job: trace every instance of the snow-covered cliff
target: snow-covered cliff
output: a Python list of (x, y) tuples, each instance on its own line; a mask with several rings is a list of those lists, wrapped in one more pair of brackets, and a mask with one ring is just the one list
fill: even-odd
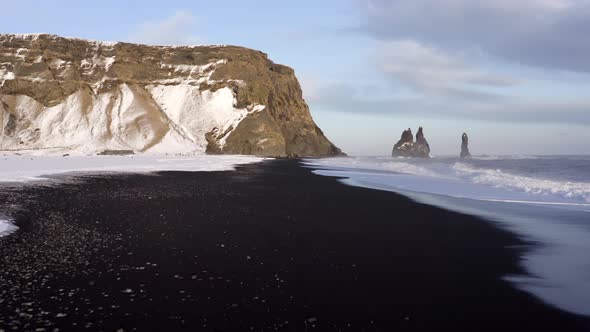
[(106, 151), (125, 151), (163, 153), (219, 153), (282, 156), (288, 155), (319, 156), (339, 154), (340, 150), (330, 143), (313, 121), (292, 69), (272, 63), (263, 52), (233, 46), (166, 47), (90, 41), (42, 34), (38, 35), (0, 35), (0, 150), (38, 150), (91, 154)]

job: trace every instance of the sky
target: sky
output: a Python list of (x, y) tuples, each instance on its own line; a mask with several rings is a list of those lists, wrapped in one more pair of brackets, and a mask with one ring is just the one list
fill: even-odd
[(190, 1), (172, 0), (164, 1), (97, 1), (61, 0), (28, 2), (0, 0), (4, 14), (0, 23), (0, 33), (51, 33), (69, 37), (163, 45), (233, 44), (262, 50), (274, 61), (294, 68), (315, 121), (332, 141), (350, 155), (388, 155), (404, 129), (423, 127), (433, 155), (455, 155), (459, 153), (462, 132), (469, 133), (471, 153), (492, 155), (571, 154), (590, 154), (590, 37), (590, 0), (321, 0), (274, 1), (266, 0), (236, 1)]

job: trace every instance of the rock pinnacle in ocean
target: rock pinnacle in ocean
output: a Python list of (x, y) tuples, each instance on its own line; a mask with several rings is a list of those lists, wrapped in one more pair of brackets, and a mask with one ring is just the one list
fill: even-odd
[(413, 134), (410, 128), (404, 130), (399, 141), (394, 145), (392, 152), (392, 156), (397, 157), (406, 157), (425, 158), (429, 158), (430, 149), (429, 145), (424, 136), (422, 127), (419, 127), (418, 131), (416, 135), (416, 141), (414, 142)]
[(470, 158), (471, 156), (468, 146), (468, 135), (465, 133), (463, 133), (462, 137), (462, 141), (460, 157), (463, 158)]

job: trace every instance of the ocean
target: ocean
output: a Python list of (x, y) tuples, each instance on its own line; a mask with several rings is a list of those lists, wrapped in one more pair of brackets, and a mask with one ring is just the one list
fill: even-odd
[(522, 257), (521, 263), (529, 275), (504, 276), (518, 288), (533, 294), (545, 302), (568, 312), (590, 316), (590, 156), (479, 156), (469, 159), (461, 159), (454, 157), (437, 157), (426, 159), (379, 157), (355, 157), (305, 160), (307, 165), (314, 168), (317, 175), (342, 177), (342, 182), (350, 185), (397, 192), (420, 202), (468, 214), (476, 215), (514, 233), (531, 244)]

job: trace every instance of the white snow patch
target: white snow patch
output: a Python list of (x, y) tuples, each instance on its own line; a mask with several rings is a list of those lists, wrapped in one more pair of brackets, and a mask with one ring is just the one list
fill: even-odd
[[(60, 39), (66, 39), (70, 40), (86, 42), (100, 46), (112, 47), (122, 42), (116, 41), (101, 41), (89, 39), (80, 38), (76, 37), (59, 36), (54, 34), (44, 33), (28, 33), (26, 34), (4, 34), (3, 36), (7, 37), (10, 41), (17, 40), (27, 40), (34, 41), (38, 40), (42, 36), (51, 39), (55, 40)], [(135, 43), (135, 45), (140, 45), (157, 48), (164, 49), (190, 48), (197, 47), (219, 48), (220, 47), (228, 47), (231, 45), (223, 44), (210, 44), (178, 45), (150, 45)]]
[(207, 145), (206, 134), (215, 130), (222, 136), (219, 140), (219, 144), (223, 147), (228, 136), (249, 113), (264, 111), (265, 105), (253, 105), (250, 109), (246, 108), (242, 109), (235, 108), (235, 97), (231, 89), (227, 87), (214, 91), (207, 90), (201, 91), (198, 86), (183, 83), (176, 85), (154, 85), (146, 87), (163, 111), (172, 122), (182, 126), (184, 134), (204, 150)]
[(116, 59), (115, 56), (107, 57), (100, 55), (96, 55), (92, 58), (89, 58), (81, 60), (81, 68), (89, 72), (88, 74), (93, 74), (96, 68), (102, 69), (107, 73), (111, 67), (115, 63)]
[(87, 59), (83, 59), (82, 61), (81, 59), (81, 65), (82, 69), (86, 69), (92, 67), (92, 62)]
[(105, 57), (104, 60), (105, 71), (108, 72), (110, 68), (115, 62), (116, 61), (115, 56), (110, 56), (112, 57)]
[(164, 69), (168, 69), (174, 71), (172, 72), (189, 73), (187, 74), (191, 75), (194, 73), (198, 73), (203, 71), (203, 69), (207, 66), (191, 65), (182, 64), (178, 65), (166, 64), (161, 64), (161, 68)]
[(18, 39), (33, 40), (33, 41), (38, 39), (40, 35), (43, 35), (43, 33), (25, 33), (23, 34), (7, 34), (6, 36), (10, 38), (11, 40), (16, 39)]
[(13, 54), (17, 57), (22, 58), (20, 59), (25, 59), (27, 54), (29, 53), (29, 50), (25, 48), (20, 48), (16, 50), (16, 54)]
[(166, 64), (161, 64), (159, 68), (170, 70), (169, 75), (170, 77), (173, 72), (185, 74), (188, 76), (161, 80), (154, 83), (169, 85), (182, 84), (198, 85), (204, 83), (213, 84), (217, 81), (210, 79), (214, 72), (215, 67), (227, 63), (227, 59), (222, 59), (204, 65)]
[(12, 233), (18, 229), (18, 227), (17, 227), (9, 221), (8, 220), (0, 219), (0, 238), (4, 236), (8, 235)]
[(120, 42), (104, 41), (99, 41), (87, 39), (72, 37), (62, 37), (54, 34), (42, 33), (29, 33), (27, 34), (6, 34), (2, 35), (11, 41), (18, 40), (25, 40), (36, 41), (42, 36), (52, 40), (62, 39), (66, 39), (76, 41), (81, 41), (86, 42), (97, 45), (110, 47), (114, 46)]
[(260, 112), (266, 109), (266, 106), (265, 105), (257, 104), (256, 106), (255, 104), (250, 112), (256, 113), (254, 112)]
[(0, 87), (2, 87), (5, 83), (5, 81), (10, 80), (14, 80), (15, 78), (15, 73), (4, 68), (0, 68)]
[(65, 67), (70, 64), (70, 62), (60, 59), (53, 59), (49, 64), (50, 67), (54, 69), (61, 69)]
[(159, 155), (106, 156), (72, 156), (68, 157), (34, 156), (24, 156), (11, 155), (0, 157), (0, 163), (2, 167), (0, 171), (0, 182), (21, 182), (47, 180), (47, 176), (51, 175), (75, 172), (108, 172), (143, 173), (161, 171), (225, 171), (234, 170), (237, 165), (259, 162), (268, 158), (256, 157), (252, 156), (226, 155), (215, 156), (211, 155), (189, 156), (173, 155), (175, 156)]

